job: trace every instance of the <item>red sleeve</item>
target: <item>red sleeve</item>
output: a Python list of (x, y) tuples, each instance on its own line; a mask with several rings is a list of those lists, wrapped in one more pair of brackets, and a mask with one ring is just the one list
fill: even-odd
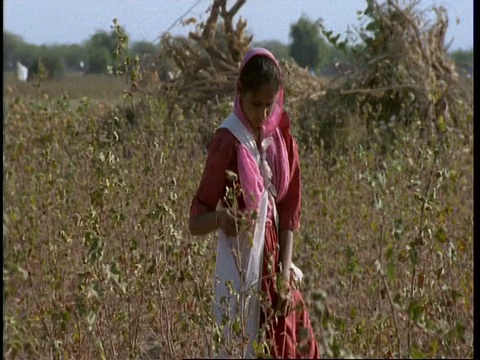
[(291, 135), (288, 116), (285, 111), (280, 125), (285, 139), (285, 141), (289, 157), (290, 169), (290, 181), (287, 192), (283, 199), (276, 205), (280, 220), (279, 226), (281, 230), (297, 230), (300, 228), (301, 206), (301, 181), (300, 164), (298, 150), (298, 146), (293, 136)]
[(236, 172), (237, 167), (236, 162), (236, 157), (237, 140), (229, 130), (221, 128), (216, 131), (208, 149), (208, 153), (201, 180), (191, 204), (190, 212), (190, 216), (194, 217), (204, 213), (214, 211), (218, 202), (225, 194), (225, 189), (231, 183), (226, 176), (225, 170), (230, 170)]

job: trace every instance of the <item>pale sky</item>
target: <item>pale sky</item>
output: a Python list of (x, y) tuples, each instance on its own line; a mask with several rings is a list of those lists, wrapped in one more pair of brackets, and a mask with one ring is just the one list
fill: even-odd
[[(187, 35), (193, 29), (193, 25), (185, 27), (176, 21), (185, 14), (192, 6), (197, 5), (183, 18), (196, 17), (201, 21), (207, 20), (208, 15), (207, 11), (213, 0), (84, 0), (80, 1), (66, 0), (4, 0), (4, 30), (19, 35), (28, 43), (37, 45), (48, 44), (80, 44), (88, 39), (99, 30), (109, 31), (114, 17), (118, 18), (119, 24), (124, 27), (132, 42), (142, 40), (153, 42), (171, 27), (171, 34)], [(290, 42), (289, 36), (290, 26), (297, 21), (305, 13), (312, 21), (322, 17), (326, 28), (343, 37), (346, 29), (360, 26), (357, 12), (366, 9), (366, 1), (362, 0), (247, 0), (238, 13), (236, 19), (240, 16), (248, 21), (247, 31), (254, 35), (254, 41), (277, 40), (285, 44)], [(449, 17), (449, 27), (445, 44), (453, 40), (450, 50), (469, 50), (473, 48), (473, 0), (421, 0), (418, 9), (427, 9), (433, 5), (446, 7)], [(227, 5), (234, 4), (234, 0), (228, 0)]]

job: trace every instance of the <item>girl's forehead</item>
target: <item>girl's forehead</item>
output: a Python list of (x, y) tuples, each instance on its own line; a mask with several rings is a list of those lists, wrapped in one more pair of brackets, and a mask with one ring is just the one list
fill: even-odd
[(270, 84), (264, 84), (266, 85), (262, 85), (259, 89), (251, 91), (248, 91), (245, 95), (250, 97), (253, 99), (264, 100), (273, 99), (277, 94), (278, 93), (278, 89), (274, 86)]

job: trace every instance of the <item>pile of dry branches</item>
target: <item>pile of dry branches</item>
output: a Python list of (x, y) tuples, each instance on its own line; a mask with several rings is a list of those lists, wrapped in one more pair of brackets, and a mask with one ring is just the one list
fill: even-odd
[[(227, 10), (226, 0), (215, 0), (211, 7), (209, 16), (205, 23), (201, 23), (197, 26), (195, 31), (189, 33), (188, 39), (165, 36), (162, 42), (162, 49), (175, 63), (179, 71), (175, 81), (174, 87), (180, 99), (199, 103), (203, 103), (214, 100), (224, 95), (233, 95), (239, 65), (251, 42), (252, 36), (245, 35), (246, 22), (240, 18), (234, 27), (232, 23), (235, 15), (246, 0), (238, 0), (231, 8)], [(190, 18), (187, 22), (196, 22), (195, 18)]]
[[(455, 65), (448, 55), (445, 40), (448, 24), (447, 10), (443, 7), (431, 7), (436, 17), (431, 25), (432, 19), (426, 19), (424, 11), (416, 10), (419, 1), (410, 1), (402, 7), (399, 0), (389, 0), (381, 4), (374, 0), (369, 0), (365, 14), (369, 22), (359, 35), (362, 43), (354, 48), (356, 60), (352, 70), (341, 75), (330, 88), (332, 96), (324, 100), (330, 102), (334, 99), (343, 99), (341, 107), (350, 102), (357, 110), (367, 103), (372, 113), (381, 113), (378, 119), (387, 123), (393, 121), (401, 122), (407, 124), (414, 119), (422, 119), (429, 130), (437, 126), (439, 121), (447, 123), (455, 116), (458, 99), (462, 97)], [(332, 106), (326, 106), (327, 111)]]
[(328, 85), (327, 81), (319, 77), (312, 75), (308, 69), (300, 67), (293, 61), (280, 61), (285, 84), (286, 97), (285, 101), (292, 107), (300, 106), (307, 100), (315, 102), (321, 97), (325, 95), (325, 91)]
[[(369, 138), (374, 130), (379, 128), (391, 133), (396, 126), (416, 126), (424, 137), (431, 138), (457, 127), (461, 120), (468, 118), (471, 108), (471, 100), (459, 81), (459, 77), (454, 63), (448, 55), (445, 40), (448, 24), (447, 10), (442, 7), (434, 7), (421, 11), (417, 9), (419, 0), (387, 0), (380, 4), (374, 0), (367, 0), (367, 8), (364, 13), (365, 23), (361, 29), (357, 31), (359, 37), (349, 40), (358, 40), (351, 48), (353, 53), (352, 63), (348, 64), (348, 69), (326, 84), (325, 90), (313, 98), (304, 96), (298, 109), (309, 109), (296, 114), (301, 128), (301, 136), (306, 142), (321, 143), (329, 147), (339, 143), (345, 144), (343, 130), (350, 127), (360, 130)], [(435, 15), (427, 19), (428, 14)]]
[[(188, 39), (166, 35), (162, 38), (160, 54), (174, 61), (176, 70), (169, 79), (158, 75), (159, 60), (153, 62), (149, 72), (145, 76), (157, 82), (157, 88), (161, 91), (175, 92), (177, 101), (200, 104), (212, 104), (224, 97), (230, 97), (234, 94), (239, 65), (250, 46), (252, 41), (252, 36), (245, 33), (247, 21), (240, 18), (234, 27), (233, 18), (246, 0), (238, 0), (227, 10), (227, 0), (213, 0), (208, 19), (196, 26), (196, 30), (189, 33)], [(308, 71), (299, 67), (294, 63), (283, 62), (282, 66), (291, 95), (290, 103), (295, 103), (305, 94), (318, 94), (321, 80), (310, 75)], [(197, 23), (197, 19), (189, 18), (183, 24)]]

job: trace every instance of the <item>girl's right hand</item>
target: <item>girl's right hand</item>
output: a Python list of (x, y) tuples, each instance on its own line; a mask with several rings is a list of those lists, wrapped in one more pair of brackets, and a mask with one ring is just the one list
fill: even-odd
[(228, 209), (222, 209), (218, 211), (218, 225), (221, 230), (228, 236), (236, 236), (241, 230), (245, 230), (251, 226), (254, 223), (240, 213), (239, 212), (237, 217)]

